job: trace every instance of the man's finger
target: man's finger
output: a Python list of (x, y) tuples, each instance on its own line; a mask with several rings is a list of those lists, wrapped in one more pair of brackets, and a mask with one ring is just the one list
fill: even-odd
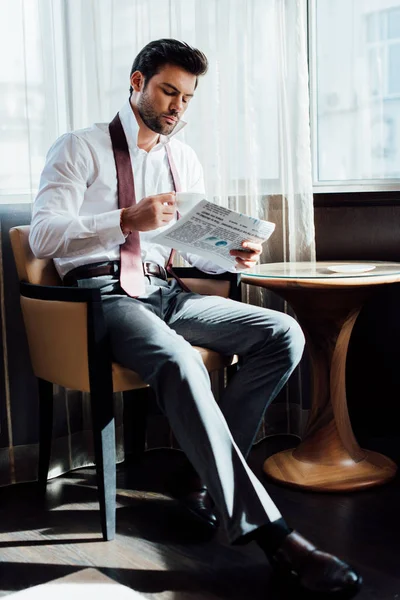
[(258, 258), (259, 253), (251, 249), (246, 249), (242, 248), (244, 249), (235, 249), (230, 251), (231, 256), (235, 256), (244, 260), (248, 260), (249, 259), (253, 256), (257, 256)]
[(241, 269), (246, 268), (250, 268), (248, 269), (255, 267), (257, 264), (257, 262), (243, 261), (236, 260), (236, 267)]
[(244, 241), (242, 244), (242, 248), (245, 250), (251, 250), (258, 253), (261, 253), (262, 249), (262, 245), (259, 243), (258, 242)]
[(169, 193), (165, 193), (163, 194), (159, 194), (158, 197), (159, 201), (164, 205), (174, 205), (176, 201), (175, 194)]
[(172, 215), (176, 212), (174, 207), (172, 205), (166, 204), (162, 206), (162, 214), (168, 214)]
[(245, 263), (251, 265), (256, 265), (258, 261), (257, 259), (251, 260), (253, 259), (244, 259), (240, 257), (238, 257), (235, 259), (239, 262), (244, 264)]

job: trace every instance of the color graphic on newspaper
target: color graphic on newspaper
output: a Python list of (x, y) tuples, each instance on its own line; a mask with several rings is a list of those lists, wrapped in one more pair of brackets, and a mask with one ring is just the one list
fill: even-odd
[(275, 224), (270, 222), (250, 217), (210, 202), (204, 199), (199, 202), (195, 207), (173, 225), (153, 238), (154, 242), (186, 252), (190, 252), (212, 261), (219, 266), (231, 270), (236, 261), (235, 257), (229, 254), (231, 249), (239, 249), (242, 242), (247, 240), (262, 243), (266, 241), (275, 229)]

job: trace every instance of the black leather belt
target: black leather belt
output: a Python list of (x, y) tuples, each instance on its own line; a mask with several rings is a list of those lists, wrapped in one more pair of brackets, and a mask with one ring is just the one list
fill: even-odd
[[(84, 265), (74, 268), (65, 275), (63, 279), (63, 284), (67, 286), (76, 286), (79, 280), (108, 275), (115, 275), (119, 278), (119, 273), (120, 265), (119, 261), (111, 261), (104, 263), (93, 263), (89, 265)], [(143, 263), (143, 269), (144, 275), (150, 275), (165, 280), (169, 278), (166, 270), (164, 267), (152, 262), (147, 261)]]

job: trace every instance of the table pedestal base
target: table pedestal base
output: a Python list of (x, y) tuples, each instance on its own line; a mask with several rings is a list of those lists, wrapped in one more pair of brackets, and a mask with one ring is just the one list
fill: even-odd
[(323, 460), (318, 463), (300, 460), (294, 456), (296, 449), (290, 449), (278, 453), (267, 459), (264, 464), (264, 471), (273, 479), (284, 484), (310, 490), (321, 491), (353, 491), (383, 484), (389, 481), (395, 476), (397, 468), (395, 463), (389, 458), (374, 451), (364, 450), (365, 456), (362, 460), (356, 462), (349, 457), (339, 462), (325, 465)]
[[(304, 275), (305, 263), (294, 263), (286, 274), (286, 265), (278, 265), (278, 275), (261, 277), (243, 274), (241, 281), (273, 290), (290, 304), (305, 334), (312, 370), (312, 395), (309, 418), (302, 441), (296, 449), (284, 451), (270, 457), (264, 464), (264, 470), (269, 476), (277, 481), (304, 489), (320, 491), (345, 491), (360, 490), (388, 482), (394, 477), (397, 468), (394, 462), (381, 454), (360, 448), (352, 429), (347, 405), (346, 390), (346, 359), (351, 333), (360, 310), (375, 288), (375, 284), (388, 284), (399, 280), (400, 271), (396, 272), (394, 277), (342, 277), (330, 278), (328, 269), (326, 278), (311, 274), (309, 279)], [(322, 272), (330, 263), (318, 263), (318, 267)], [(301, 276), (289, 272), (294, 268), (299, 268)], [(265, 270), (273, 269), (274, 265), (265, 265)], [(380, 410), (378, 401), (376, 410)]]

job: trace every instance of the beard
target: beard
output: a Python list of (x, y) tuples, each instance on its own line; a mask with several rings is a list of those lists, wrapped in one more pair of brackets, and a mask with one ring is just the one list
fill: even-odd
[[(146, 91), (143, 91), (137, 103), (137, 108), (140, 116), (145, 125), (151, 130), (158, 134), (169, 135), (175, 128), (178, 122), (171, 124), (162, 121), (162, 115), (155, 112), (151, 101)], [(172, 116), (177, 118), (177, 115), (173, 113), (168, 113)]]

